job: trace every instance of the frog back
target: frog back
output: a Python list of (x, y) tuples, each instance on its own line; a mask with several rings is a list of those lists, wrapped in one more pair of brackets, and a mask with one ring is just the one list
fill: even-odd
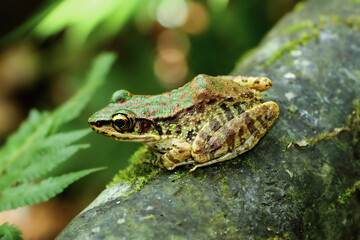
[(213, 77), (205, 75), (199, 75), (181, 88), (153, 97), (161, 99), (161, 102), (169, 101), (171, 108), (164, 109), (163, 112), (167, 111), (167, 114), (160, 116), (148, 116), (163, 129), (165, 135), (183, 139), (191, 143), (200, 129), (209, 121), (214, 117), (217, 116), (226, 121), (233, 118), (256, 105), (260, 104), (263, 100), (261, 95), (258, 91), (243, 87), (236, 83), (230, 80)]

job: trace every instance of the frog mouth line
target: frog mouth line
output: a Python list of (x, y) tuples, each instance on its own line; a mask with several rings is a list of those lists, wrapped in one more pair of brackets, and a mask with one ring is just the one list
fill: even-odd
[(116, 140), (124, 141), (139, 142), (157, 141), (161, 139), (161, 137), (156, 135), (151, 135), (141, 136), (129, 134), (124, 134), (118, 133), (120, 134), (106, 134), (106, 136)]
[(151, 134), (152, 135), (136, 135), (125, 133), (121, 133), (113, 132), (111, 133), (103, 131), (95, 126), (91, 125), (89, 126), (96, 132), (107, 137), (117, 140), (122, 141), (140, 142), (155, 141), (153, 140), (157, 141), (161, 139), (161, 137), (160, 136)]

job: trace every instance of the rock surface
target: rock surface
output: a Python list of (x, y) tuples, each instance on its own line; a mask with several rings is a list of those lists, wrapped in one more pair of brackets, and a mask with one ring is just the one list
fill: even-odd
[[(285, 17), (268, 35), (257, 49), (239, 63), (233, 74), (267, 76), (273, 80), (273, 87), (263, 95), (266, 100), (274, 100), (280, 107), (280, 116), (271, 129), (254, 149), (233, 160), (198, 169), (193, 173), (188, 173), (188, 167), (171, 172), (162, 171), (138, 191), (128, 194), (133, 188), (127, 182), (122, 182), (106, 190), (65, 228), (57, 239), (265, 239), (269, 238), (292, 239), (360, 239), (360, 195), (358, 190), (360, 178), (360, 145), (356, 138), (358, 131), (353, 128), (357, 124), (348, 125), (347, 118), (354, 111), (353, 100), (360, 97), (360, 2), (356, 0), (311, 0), (300, 9)], [(356, 115), (351, 119), (356, 122)]]

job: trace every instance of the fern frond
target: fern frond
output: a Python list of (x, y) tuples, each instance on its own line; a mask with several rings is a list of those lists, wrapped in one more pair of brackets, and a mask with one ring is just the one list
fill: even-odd
[(56, 149), (64, 147), (78, 140), (88, 134), (92, 130), (88, 129), (84, 129), (82, 130), (78, 130), (66, 133), (60, 133), (47, 138), (41, 141), (41, 145), (31, 148), (35, 151), (28, 151), (26, 155), (21, 156), (18, 158), (26, 158), (15, 162), (8, 167), (6, 170), (11, 171), (28, 166), (30, 162), (35, 163), (41, 160), (37, 160), (43, 156), (50, 155), (46, 153), (52, 150), (52, 149)]
[(50, 171), (62, 162), (69, 158), (79, 150), (85, 148), (89, 146), (88, 144), (83, 144), (79, 145), (74, 145), (66, 147), (51, 147), (45, 151), (39, 151), (35, 158), (36, 160), (30, 165), (25, 168), (16, 168), (9, 170), (12, 174), (7, 174), (0, 178), (0, 192), (6, 188), (17, 182), (22, 182), (32, 180), (38, 178), (42, 176), (46, 173)]
[(19, 156), (21, 158), (25, 158), (14, 163), (8, 167), (8, 171), (11, 171), (28, 166), (30, 161), (32, 163), (40, 161), (41, 156), (51, 155), (46, 153), (52, 150), (52, 149), (56, 149), (64, 147), (78, 140), (86, 135), (90, 132), (90, 129), (84, 129), (82, 130), (78, 130), (66, 133), (60, 133), (47, 138), (42, 141), (40, 146), (33, 147), (34, 151), (28, 151), (26, 155)]
[[(12, 164), (17, 161), (25, 161), (25, 159), (20, 157), (25, 153), (28, 154), (32, 151), (36, 151), (35, 149), (43, 144), (44, 137), (50, 134), (54, 134), (61, 125), (77, 117), (89, 100), (91, 95), (92, 95), (102, 82), (116, 57), (112, 54), (107, 53), (101, 55), (95, 60), (87, 79), (85, 86), (73, 97), (67, 102), (54, 111), (52, 114), (44, 113), (40, 113), (36, 110), (32, 110), (28, 118), (14, 135), (9, 138), (5, 145), (0, 151), (0, 178), (4, 174), (6, 169)], [(23, 163), (19, 163), (19, 165), (26, 165), (27, 161)]]
[(7, 222), (2, 225), (0, 225), (0, 240), (22, 240), (23, 238), (21, 236), (22, 233), (21, 232), (16, 226), (9, 224)]
[(21, 184), (15, 187), (5, 189), (0, 195), (0, 211), (16, 208), (22, 206), (35, 204), (40, 202), (45, 201), (53, 197), (60, 192), (69, 185), (79, 179), (93, 172), (100, 170), (104, 168), (94, 168), (66, 174), (56, 177), (50, 177), (44, 180), (39, 183), (27, 183)]
[(59, 147), (63, 147), (71, 144), (82, 138), (91, 132), (91, 129), (87, 128), (85, 129), (77, 130), (65, 133), (59, 133), (50, 137), (46, 139), (46, 142), (41, 146), (44, 148), (55, 146)]
[(69, 158), (80, 149), (89, 145), (70, 145), (90, 132), (90, 130), (82, 130), (65, 133), (61, 133), (55, 134), (60, 126), (78, 116), (81, 111), (92, 95), (103, 81), (106, 75), (115, 59), (115, 55), (106, 53), (97, 57), (89, 73), (85, 86), (71, 99), (66, 103), (51, 113), (41, 113), (36, 110), (31, 111), (27, 120), (21, 125), (16, 133), (9, 137), (5, 145), (0, 151), (0, 211), (38, 202), (47, 200), (63, 190), (68, 185), (79, 178), (98, 169), (91, 169), (69, 174), (54, 178), (49, 178), (37, 184), (33, 180), (41, 177), (61, 163)]

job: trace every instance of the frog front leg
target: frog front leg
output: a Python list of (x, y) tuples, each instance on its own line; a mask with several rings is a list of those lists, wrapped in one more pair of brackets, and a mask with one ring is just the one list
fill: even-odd
[(193, 164), (194, 162), (191, 158), (191, 145), (187, 142), (183, 140), (177, 139), (171, 139), (171, 143), (172, 149), (171, 149), (167, 152), (161, 156), (161, 162), (162, 166), (169, 170), (172, 170), (177, 167), (183, 165), (189, 164)]
[(264, 135), (276, 119), (278, 117), (279, 111), (278, 105), (274, 102), (270, 101), (254, 107), (227, 122), (221, 126), (215, 131), (209, 133), (210, 126), (215, 124), (211, 120), (202, 128), (192, 144), (192, 157), (197, 164), (190, 171), (194, 171), (196, 168), (231, 159), (253, 148)]

